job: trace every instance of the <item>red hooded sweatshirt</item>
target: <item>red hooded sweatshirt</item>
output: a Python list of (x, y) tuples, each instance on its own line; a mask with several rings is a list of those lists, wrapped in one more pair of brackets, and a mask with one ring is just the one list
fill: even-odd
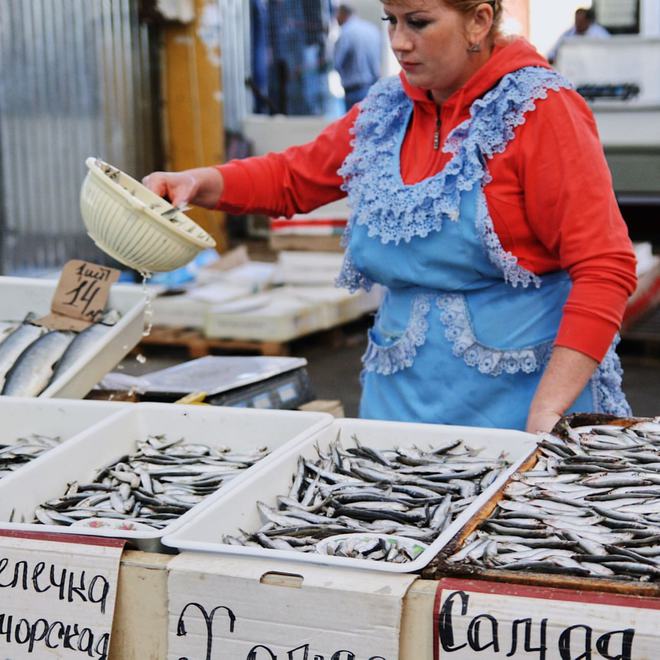
[[(620, 325), (626, 303), (636, 284), (634, 252), (613, 192), (612, 183), (592, 113), (582, 98), (574, 91), (561, 89), (536, 102), (536, 110), (528, 113), (504, 153), (496, 155), (487, 163), (493, 180), (484, 188), (493, 225), (504, 249), (517, 257), (520, 265), (538, 275), (565, 268), (574, 283), (565, 307), (555, 344), (576, 350), (601, 361)], [(236, 214), (254, 212), (284, 217), (308, 211), (345, 196), (337, 171), (351, 149), (351, 129), (360, 110), (357, 105), (345, 116), (327, 127), (314, 142), (258, 157), (232, 161), (218, 167), (225, 180), (225, 191), (216, 208)], [(550, 66), (525, 39), (517, 39), (499, 44), (486, 64), (440, 107), (440, 144), (459, 123), (469, 118), (470, 105), (499, 82), (503, 75), (526, 66)], [(405, 184), (413, 184), (438, 173), (452, 156), (433, 148), (438, 108), (424, 90), (410, 86), (402, 72), (401, 79), (405, 91), (415, 104), (401, 152), (401, 173)]]

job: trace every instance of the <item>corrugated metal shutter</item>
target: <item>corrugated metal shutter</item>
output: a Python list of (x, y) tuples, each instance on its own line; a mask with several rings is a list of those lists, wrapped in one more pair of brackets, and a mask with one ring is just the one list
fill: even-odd
[(1, 234), (0, 273), (24, 273), (36, 269), (57, 268), (70, 258), (106, 260), (86, 235), (79, 210), (79, 190), (86, 171), (84, 160), (91, 155), (98, 156), (138, 178), (153, 169), (158, 151), (157, 107), (159, 102), (153, 71), (153, 42), (149, 27), (139, 21), (138, 0), (2, 0), (0, 7), (0, 230)]

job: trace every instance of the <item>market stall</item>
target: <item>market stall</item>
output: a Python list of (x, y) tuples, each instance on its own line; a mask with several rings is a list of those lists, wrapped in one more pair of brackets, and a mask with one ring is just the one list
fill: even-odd
[[(49, 657), (69, 644), (68, 658), (87, 650), (88, 657), (133, 658), (347, 658), (420, 660), (448, 657), (650, 658), (658, 644), (656, 620), (659, 607), (657, 462), (660, 455), (659, 420), (566, 417), (553, 435), (541, 436), (498, 430), (336, 419), (320, 414), (157, 404), (114, 404), (4, 399), (0, 404), (13, 409), (23, 429), (38, 412), (44, 426), (56, 427), (59, 418), (86, 419), (79, 429), (58, 422), (65, 438), (56, 446), (13, 469), (0, 480), (0, 534), (3, 631), (0, 641), (10, 658)], [(201, 497), (160, 524), (153, 517), (166, 501), (172, 506), (184, 483)], [(219, 480), (208, 447), (226, 453), (226, 464), (241, 461), (244, 468), (235, 478)], [(250, 467), (246, 456), (263, 444), (271, 453)], [(92, 495), (94, 476), (104, 487)], [(131, 500), (144, 500), (142, 515)], [(205, 467), (197, 472), (194, 453)], [(167, 438), (185, 438), (168, 447)]]

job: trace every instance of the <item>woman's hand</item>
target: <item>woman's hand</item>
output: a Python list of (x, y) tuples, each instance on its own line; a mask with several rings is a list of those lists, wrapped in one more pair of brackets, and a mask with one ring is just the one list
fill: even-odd
[(216, 207), (224, 189), (224, 180), (219, 170), (213, 167), (204, 167), (185, 170), (178, 172), (154, 172), (144, 177), (142, 183), (153, 192), (162, 197), (169, 200), (174, 206), (183, 206), (189, 203), (211, 209)]
[(587, 355), (566, 347), (556, 346), (539, 384), (529, 410), (526, 430), (531, 433), (550, 432), (565, 411), (569, 409), (585, 387), (598, 366), (598, 362)]
[(551, 410), (546, 411), (542, 410), (538, 411), (533, 411), (531, 409), (527, 421), (526, 431), (530, 433), (535, 433), (550, 432), (561, 418), (561, 414), (555, 412)]

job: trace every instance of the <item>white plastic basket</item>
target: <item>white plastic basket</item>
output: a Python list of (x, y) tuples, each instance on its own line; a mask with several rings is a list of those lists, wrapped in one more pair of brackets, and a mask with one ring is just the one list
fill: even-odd
[(83, 220), (90, 236), (103, 251), (122, 263), (141, 272), (164, 272), (174, 270), (188, 263), (200, 250), (215, 247), (215, 240), (193, 221), (181, 212), (172, 212), (173, 206), (131, 177), (99, 159), (91, 157), (86, 160), (88, 171), (81, 188), (80, 203)]
[[(274, 410), (263, 410), (154, 403), (137, 403), (126, 407), (115, 415), (99, 422), (14, 473), (0, 480), (0, 529), (18, 529), (26, 531), (118, 537), (127, 539), (141, 550), (154, 552), (163, 550), (160, 537), (172, 532), (210, 505), (225, 490), (234, 488), (245, 476), (268, 465), (280, 451), (293, 451), (332, 423), (332, 416), (323, 413)], [(135, 451), (137, 442), (157, 434), (164, 434), (173, 439), (184, 438), (184, 443), (200, 443), (215, 447), (224, 445), (239, 453), (267, 445), (272, 453), (226, 484), (217, 491), (160, 530), (120, 530), (102, 527), (61, 526), (9, 521), (31, 520), (35, 507), (50, 499), (59, 497), (72, 481), (89, 481), (100, 467), (110, 464)]]
[[(332, 566), (394, 572), (414, 572), (423, 569), (466, 524), (486, 506), (520, 466), (533, 454), (537, 446), (536, 436), (515, 430), (424, 424), (389, 422), (346, 418), (334, 420), (331, 426), (324, 428), (301, 444), (279, 452), (261, 469), (235, 481), (234, 487), (218, 493), (195, 518), (190, 518), (175, 531), (164, 534), (163, 544), (180, 550), (218, 553), (322, 564)], [(505, 451), (511, 466), (502, 471), (498, 478), (461, 512), (415, 560), (405, 563), (396, 563), (339, 557), (322, 554), (225, 544), (222, 539), (224, 535), (240, 535), (241, 531), (254, 532), (264, 525), (255, 502), (260, 501), (271, 507), (277, 507), (277, 497), (288, 493), (297, 468), (299, 455), (310, 461), (318, 458), (318, 450), (327, 451), (331, 443), (339, 438), (345, 447), (355, 446), (355, 435), (363, 445), (381, 449), (391, 449), (395, 447), (425, 447), (459, 438), (473, 449), (479, 449), (481, 458), (495, 458)]]

